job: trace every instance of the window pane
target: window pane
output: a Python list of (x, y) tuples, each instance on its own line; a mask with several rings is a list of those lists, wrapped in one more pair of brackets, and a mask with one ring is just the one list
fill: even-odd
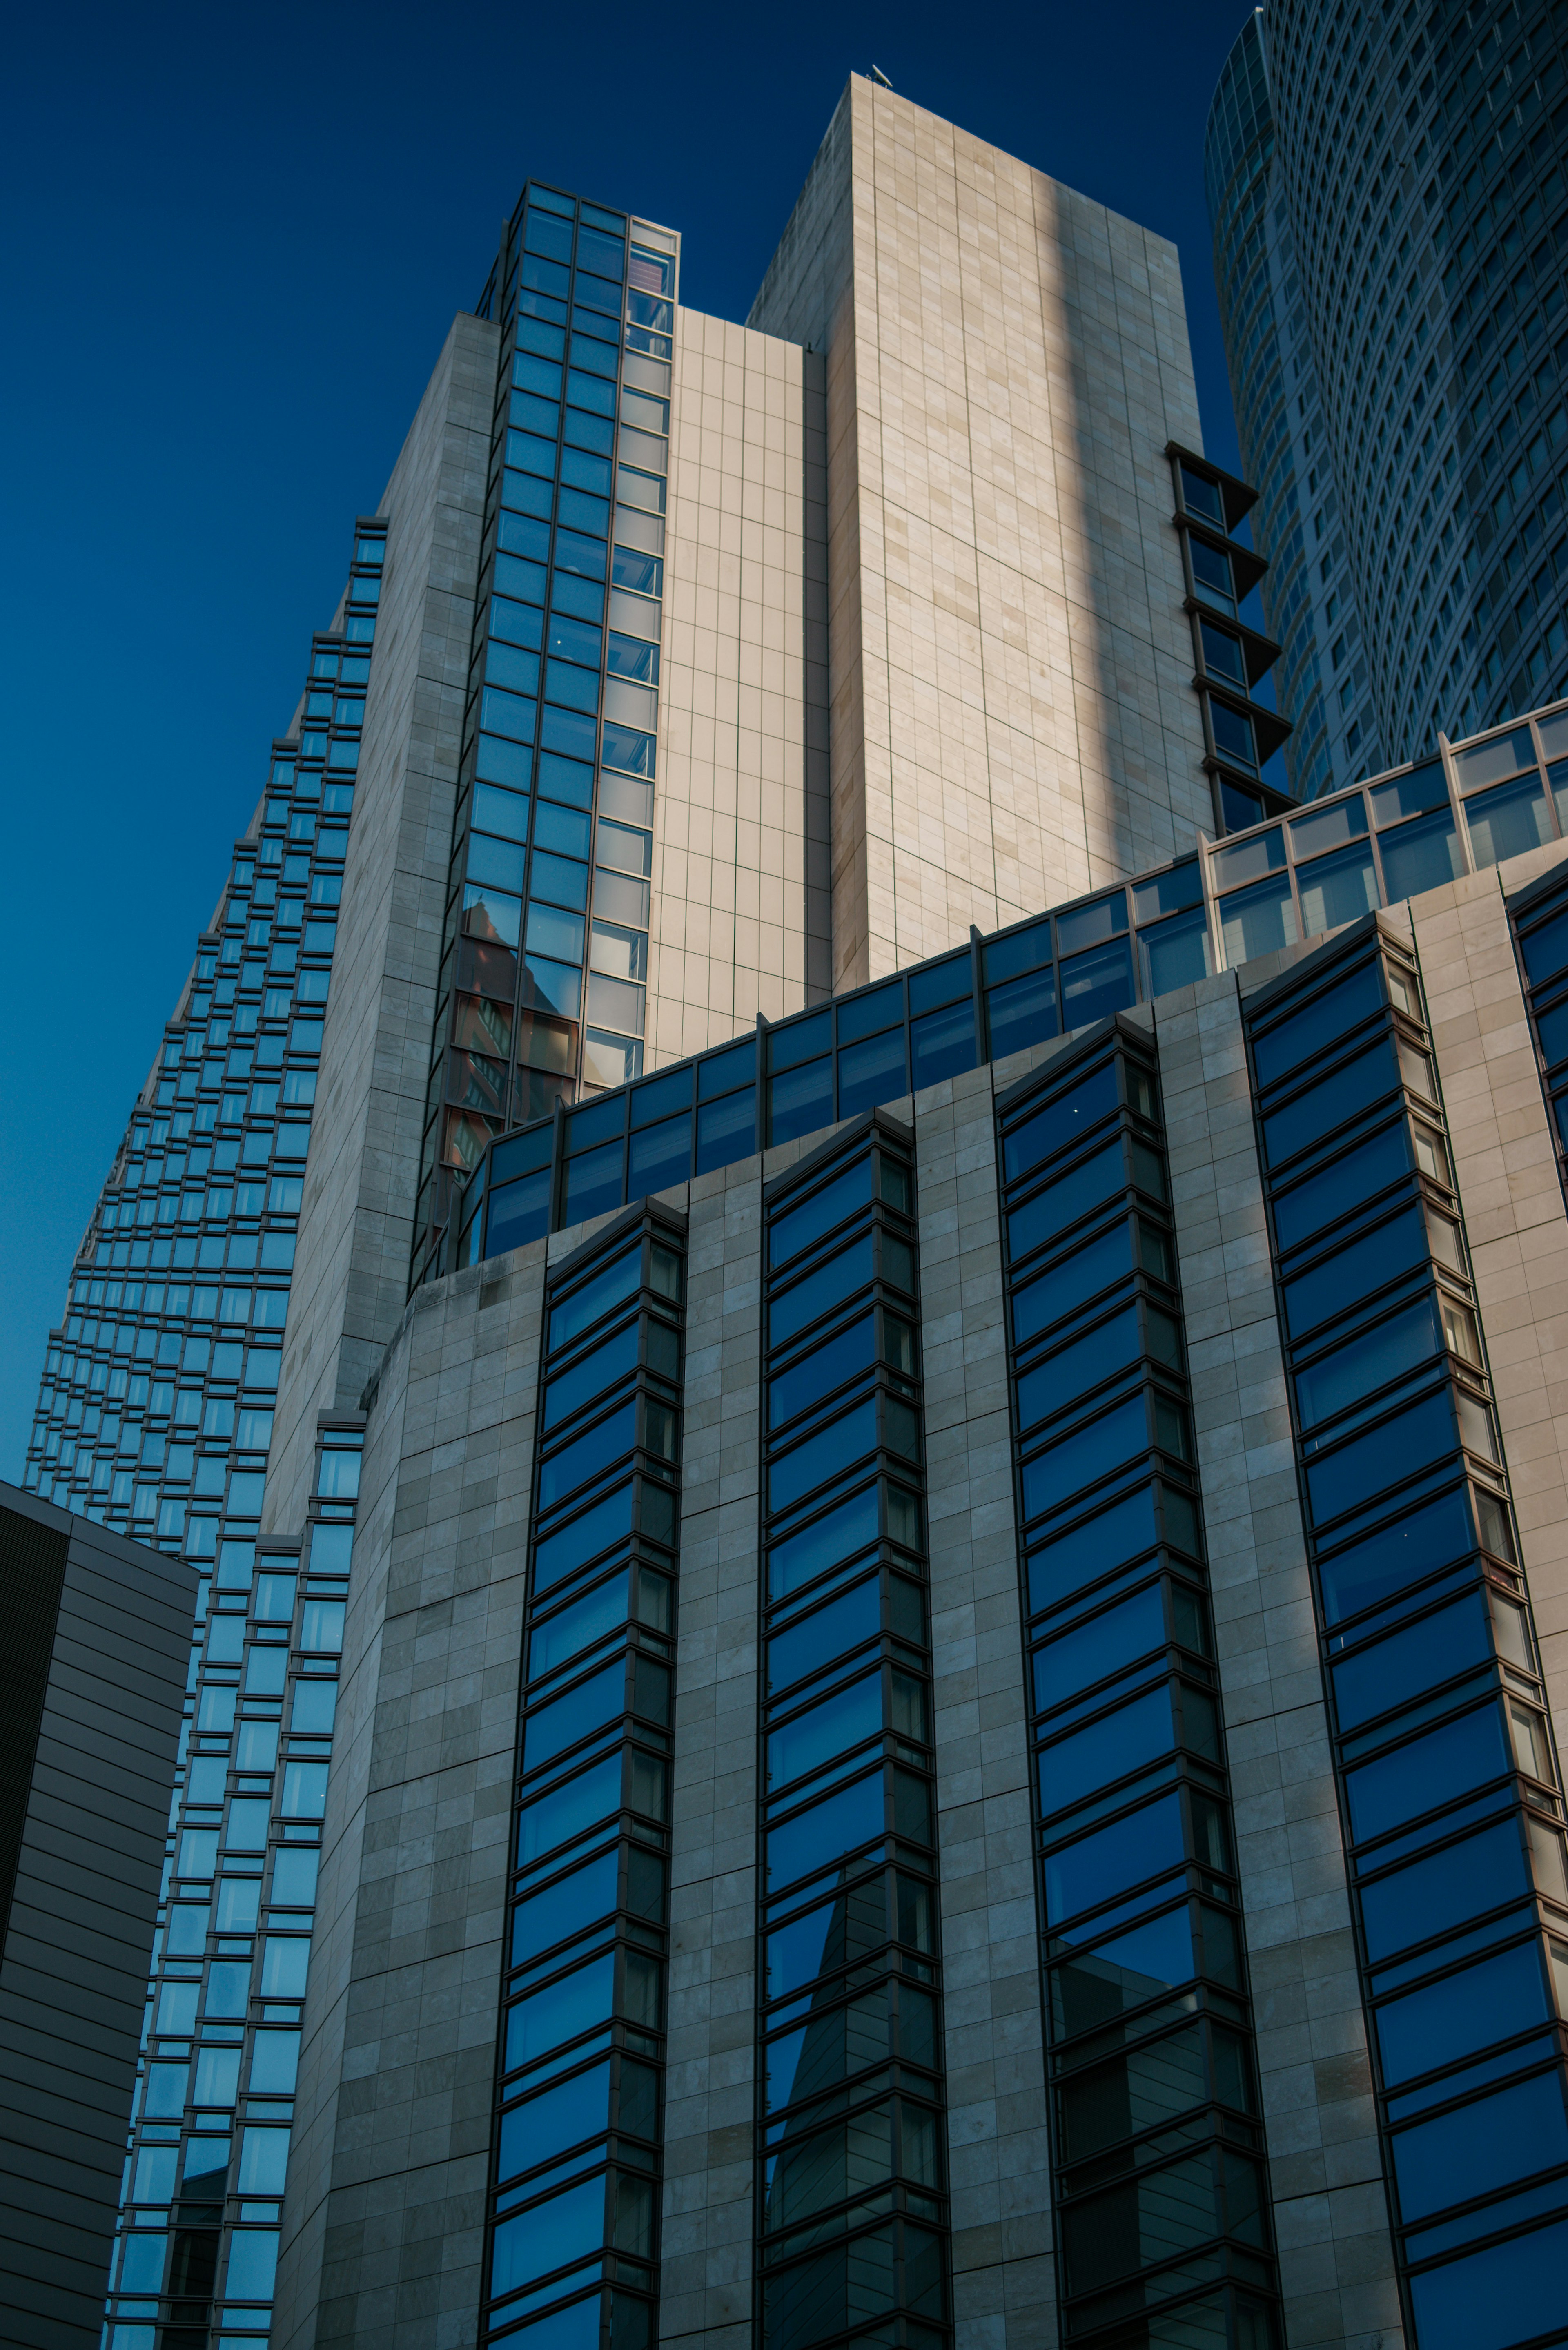
[(1233, 969), (1250, 961), (1296, 942), (1298, 932), (1288, 876), (1284, 873), (1220, 900), (1221, 931), (1227, 967)]
[(1477, 868), (1487, 868), (1544, 843), (1553, 836), (1543, 787), (1534, 771), (1514, 783), (1478, 795), (1463, 803)]
[(1303, 868), (1298, 868), (1297, 879), (1303, 931), (1307, 937), (1353, 920), (1378, 905), (1377, 890), (1370, 847), (1358, 844), (1323, 858)]
[(1384, 864), (1385, 879), (1391, 902), (1431, 889), (1459, 876), (1463, 867), (1451, 811), (1446, 806), (1434, 814), (1381, 836), (1379, 844)]

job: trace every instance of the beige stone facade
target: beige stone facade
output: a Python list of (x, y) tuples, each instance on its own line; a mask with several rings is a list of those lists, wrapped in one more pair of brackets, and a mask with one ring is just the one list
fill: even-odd
[(851, 987), (1069, 897), (1185, 852), (1212, 825), (1165, 444), (1201, 445), (1177, 253), (1172, 245), (882, 88), (857, 77), (846, 88), (748, 322), (826, 355), (834, 986)]

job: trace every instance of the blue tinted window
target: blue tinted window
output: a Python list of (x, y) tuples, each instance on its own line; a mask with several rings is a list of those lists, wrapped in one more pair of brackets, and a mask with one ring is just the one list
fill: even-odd
[(1156, 1877), (1180, 1862), (1185, 1852), (1179, 1800), (1168, 1794), (1128, 1816), (1047, 1855), (1044, 1866), (1047, 1910), (1053, 1923), (1096, 1906), (1130, 1886)]
[(770, 1140), (776, 1144), (816, 1130), (833, 1122), (831, 1059), (827, 1056), (775, 1074), (769, 1081)]
[(697, 1114), (697, 1137), (694, 1171), (698, 1176), (753, 1154), (756, 1147), (754, 1088), (751, 1087), (716, 1100), (701, 1102)]
[(1345, 1310), (1405, 1272), (1428, 1260), (1428, 1243), (1420, 1211), (1413, 1207), (1377, 1226), (1308, 1272), (1283, 1284), (1286, 1324), (1293, 1337), (1298, 1337), (1340, 1310)]
[(1160, 1647), (1167, 1638), (1161, 1587), (1154, 1584), (1035, 1652), (1033, 1667), (1036, 1708), (1045, 1711), (1137, 1658)]
[(642, 1255), (640, 1243), (601, 1266), (587, 1283), (553, 1308), (549, 1317), (548, 1346), (551, 1352), (585, 1330), (617, 1305), (632, 1295), (640, 1284)]
[(1267, 1086), (1314, 1057), (1338, 1036), (1343, 1036), (1382, 1007), (1382, 986), (1376, 962), (1368, 962), (1277, 1024), (1253, 1036), (1253, 1061), (1258, 1066), (1258, 1085)]
[(1548, 2022), (1550, 2014), (1538, 1944), (1533, 1941), (1486, 1959), (1376, 2010), (1376, 2025), (1385, 2081), (1391, 2085), (1451, 2063), (1537, 2022)]
[(1336, 1664), (1331, 1669), (1340, 1730), (1347, 1731), (1490, 1656), (1492, 1646), (1486, 1605), (1479, 1593), (1472, 1592)]
[(1004, 1143), (1004, 1169), (1009, 1180), (1034, 1170), (1063, 1151), (1116, 1107), (1118, 1097), (1115, 1063), (1107, 1062), (1096, 1070), (1083, 1084), (1054, 1098), (1025, 1121), (1010, 1128)]
[(543, 1952), (566, 1941), (600, 1918), (608, 1917), (616, 1908), (619, 1855), (614, 1846), (588, 1864), (517, 1905), (514, 1912), (510, 1964), (514, 1967), (526, 1964)]
[(842, 1790), (769, 1833), (766, 1839), (767, 1890), (771, 1892), (834, 1864), (845, 1855), (880, 1837), (885, 1832), (884, 1779), (881, 1771)]
[(1020, 1430), (1025, 1431), (1138, 1357), (1143, 1348), (1137, 1308), (1130, 1305), (1084, 1336), (1057, 1348), (1018, 1378), (1017, 1394)]
[(1169, 1686), (1164, 1683), (1103, 1718), (1043, 1749), (1039, 1760), (1040, 1796), (1043, 1814), (1070, 1807), (1090, 1793), (1172, 1750), (1174, 1736)]
[(1397, 1414), (1334, 1451), (1305, 1463), (1308, 1495), (1314, 1517), (1320, 1524), (1369, 1500), (1373, 1494), (1436, 1461), (1456, 1446), (1451, 1402), (1446, 1388)]
[(549, 1230), (550, 1174), (547, 1169), (513, 1183), (498, 1187), (491, 1195), (487, 1211), (485, 1255), (495, 1256), (541, 1237)]
[(1024, 1462), (1022, 1474), (1025, 1519), (1030, 1519), (1064, 1501), (1071, 1494), (1103, 1480), (1116, 1469), (1144, 1454), (1149, 1443), (1146, 1404), (1141, 1388), (1134, 1397), (1107, 1414), (1079, 1427), (1069, 1438)]
[(767, 1507), (771, 1513), (786, 1508), (818, 1485), (844, 1472), (856, 1461), (874, 1449), (877, 1440), (877, 1409), (874, 1399), (870, 1399), (836, 1414), (828, 1425), (774, 1461), (767, 1471)]
[(1563, 2279), (1568, 2261), (1568, 2220), (1559, 2221), (1412, 2278), (1410, 2287), (1422, 2350), (1503, 2350), (1507, 2344), (1547, 2334), (1562, 2324)]
[(773, 1299), (768, 1309), (771, 1344), (778, 1346), (821, 1314), (847, 1298), (873, 1276), (872, 1239), (868, 1231), (833, 1255), (808, 1275)]
[(1376, 1761), (1346, 1772), (1345, 1785), (1354, 1837), (1359, 1842), (1438, 1806), (1501, 1775), (1511, 1767), (1497, 1705), (1490, 1704), (1420, 1735)]
[(543, 1592), (575, 1569), (630, 1534), (634, 1486), (628, 1482), (572, 1520), (570, 1523), (536, 1544), (534, 1575), (535, 1592)]
[(691, 1171), (691, 1116), (689, 1112), (633, 1132), (629, 1144), (628, 1186), (628, 1197), (638, 1198), (686, 1180)]
[[(1066, 1032), (1082, 1028), (1133, 1003), (1135, 996), (1130, 941), (1122, 939), (1064, 961), (1060, 967), (1062, 1026)], [(1059, 934), (1064, 926), (1058, 922)]]
[(879, 1525), (877, 1491), (874, 1484), (830, 1510), (801, 1532), (771, 1547), (768, 1555), (768, 1596), (774, 1601), (786, 1596), (840, 1562), (847, 1560), (877, 1538)]
[(1445, 806), (1439, 812), (1380, 835), (1379, 844), (1389, 902), (1424, 893), (1459, 877), (1464, 868), (1452, 814)]
[(1443, 1338), (1435, 1299), (1429, 1295), (1387, 1315), (1296, 1377), (1299, 1416), (1303, 1428), (1310, 1428), (1441, 1352)]
[(833, 1391), (856, 1373), (870, 1369), (875, 1357), (875, 1319), (866, 1313), (769, 1382), (769, 1427), (779, 1427)]
[(912, 1021), (910, 1034), (912, 1065), (911, 1089), (917, 1091), (976, 1066), (973, 1003), (968, 997), (946, 1009)]
[(864, 1581), (772, 1638), (767, 1647), (767, 1677), (770, 1689), (785, 1688), (815, 1667), (877, 1635), (881, 1622), (880, 1585), (876, 1577)]
[(815, 1770), (831, 1758), (857, 1745), (881, 1729), (883, 1718), (882, 1686), (880, 1670), (873, 1670), (772, 1732), (767, 1741), (767, 1784), (780, 1787)]
[(1059, 1029), (1054, 968), (1048, 962), (1044, 968), (988, 990), (986, 1014), (992, 1058), (998, 1059), (1055, 1036)]
[(613, 1663), (571, 1690), (533, 1712), (525, 1724), (522, 1766), (524, 1772), (535, 1770), (622, 1713), (626, 1700), (626, 1665), (624, 1656), (618, 1656)]
[[(845, 1118), (898, 1097), (909, 1089), (903, 1030), (900, 1026), (840, 1050), (838, 1056), (838, 1116)], [(785, 1080), (775, 1080), (775, 1107), (778, 1086)]]
[(599, 1422), (542, 1463), (538, 1473), (539, 1506), (542, 1511), (602, 1471), (603, 1468), (631, 1448), (635, 1437), (636, 1402), (628, 1401), (607, 1419)]
[(1407, 1130), (1402, 1122), (1383, 1130), (1296, 1188), (1276, 1195), (1273, 1204), (1276, 1232), (1282, 1250), (1289, 1250), (1300, 1241), (1342, 1219), (1349, 1209), (1373, 1197), (1411, 1170)]
[(1049, 918), (989, 942), (981, 950), (983, 972), (987, 983), (1002, 983), (1051, 962), (1053, 951)]
[(1407, 2221), (1568, 2160), (1568, 2126), (1559, 2073), (1554, 2069), (1393, 2136), (1392, 2149), (1401, 2211)]
[(610, 2068), (607, 2062), (555, 2086), (535, 2099), (511, 2109), (502, 2119), (499, 2142), (498, 2178), (503, 2182), (519, 2171), (533, 2168), (572, 2147), (605, 2132), (608, 2126)]
[(842, 1222), (857, 1208), (869, 1202), (871, 1196), (871, 1159), (863, 1154), (825, 1186), (774, 1217), (770, 1227), (768, 1252), (770, 1267), (781, 1266)]
[(1439, 1567), (1467, 1555), (1475, 1546), (1475, 1537), (1462, 1492), (1456, 1490), (1425, 1503), (1319, 1565), (1325, 1618), (1331, 1623), (1358, 1614), (1418, 1581)]
[(1125, 1219), (1041, 1276), (1022, 1287), (1013, 1297), (1014, 1338), (1019, 1345), (1117, 1280), (1125, 1277), (1133, 1270), (1133, 1224)]
[(1381, 1036), (1370, 1046), (1278, 1111), (1264, 1117), (1262, 1127), (1268, 1160), (1276, 1165), (1349, 1120), (1399, 1085), (1399, 1072), (1390, 1039)]
[(1128, 1179), (1119, 1135), (1009, 1213), (1007, 1221), (1009, 1253), (1015, 1262), (1125, 1189)]
[(1368, 1955), (1373, 1961), (1435, 1936), (1525, 1891), (1527, 1879), (1518, 1825), (1511, 1818), (1401, 1868), (1361, 1889), (1360, 1897)]
[(530, 1636), (528, 1669), (531, 1679), (545, 1675), (628, 1620), (629, 1570), (623, 1570), (559, 1613), (535, 1625)]
[(631, 1373), (638, 1360), (639, 1326), (635, 1319), (564, 1372), (553, 1376), (545, 1385), (543, 1404), (543, 1429), (548, 1432), (597, 1395)]

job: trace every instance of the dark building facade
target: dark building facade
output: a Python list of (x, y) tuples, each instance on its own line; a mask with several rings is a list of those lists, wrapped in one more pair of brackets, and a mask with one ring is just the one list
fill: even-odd
[(1563, 385), (1568, 117), (1563, 22), (1553, 5), (1332, 7), (1324, 0), (1272, 0), (1245, 25), (1220, 78), (1204, 153), (1221, 312), (1245, 463), (1262, 492), (1258, 536), (1273, 567), (1264, 596), (1272, 629), (1286, 645), (1281, 702), (1297, 723), (1292, 786), (1303, 797), (1431, 749), (1438, 731), (1464, 736), (1562, 692), (1568, 677), (1563, 473), (1568, 432)]
[(166, 1825), (178, 1752), (197, 1582), (187, 1563), (146, 1550), (8, 1486), (0, 1486), (0, 2286), (6, 2341), (52, 2350), (98, 2343), (126, 2153), (126, 2128), (143, 2027), (147, 1974), (166, 1868)]

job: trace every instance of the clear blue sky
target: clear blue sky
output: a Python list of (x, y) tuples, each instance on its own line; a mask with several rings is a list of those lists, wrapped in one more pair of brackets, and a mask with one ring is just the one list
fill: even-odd
[(900, 92), (1179, 242), (1209, 450), (1236, 463), (1201, 183), (1200, 134), (1219, 67), (1245, 15), (1245, 0), (978, 11), (809, 0), (788, 10), (580, 8), (280, 0), (266, 7), (64, 5), (14, 19), (0, 109), (7, 363), (0, 374), (0, 530), (6, 691), (0, 940), (9, 1014), (0, 1043), (0, 1476), (18, 1476), (47, 1328), (59, 1314), (73, 1252), (264, 777), (266, 746), (294, 709), (310, 630), (331, 618), (356, 511), (373, 509), (452, 313), (478, 296), (504, 217), (529, 171), (681, 229), (684, 300), (711, 313), (742, 317), (848, 73), (877, 61)]

